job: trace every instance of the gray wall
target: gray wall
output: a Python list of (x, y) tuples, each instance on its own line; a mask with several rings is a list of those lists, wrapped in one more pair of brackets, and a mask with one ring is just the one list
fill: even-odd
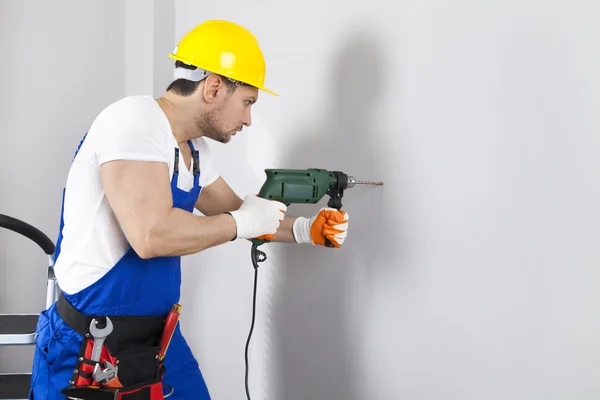
[[(350, 232), (344, 247), (339, 250), (273, 243), (263, 247), (269, 258), (259, 270), (258, 314), (250, 352), (250, 378), (252, 399), (552, 399), (595, 399), (600, 391), (598, 376), (600, 322), (598, 318), (600, 192), (594, 182), (600, 179), (598, 97), (600, 92), (597, 12), (590, 2), (502, 2), (433, 1), (352, 3), (336, 0), (326, 2), (199, 2), (179, 0), (173, 4), (137, 0), (102, 2), (34, 2), (0, 1), (0, 77), (4, 94), (0, 108), (0, 182), (5, 193), (0, 199), (0, 212), (27, 220), (55, 239), (58, 225), (60, 194), (75, 146), (91, 121), (104, 106), (126, 94), (162, 92), (170, 80), (172, 61), (166, 57), (175, 40), (204, 19), (221, 18), (240, 22), (256, 34), (268, 59), (267, 83), (280, 97), (262, 93), (254, 112), (254, 125), (228, 145), (212, 144), (221, 173), (241, 196), (259, 191), (264, 167), (340, 169), (361, 179), (385, 180), (385, 187), (347, 190), (344, 206), (350, 215)], [(250, 323), (253, 273), (248, 242), (235, 242), (185, 258), (182, 325), (215, 399), (244, 398), (244, 347)], [(0, 230), (0, 312), (38, 312), (44, 303), (45, 256), (27, 240)], [(0, 350), (0, 369), (10, 371), (29, 368), (28, 355)], [(292, 214), (312, 215), (327, 199), (317, 206), (289, 208)], [(77, 68), (66, 69), (76, 53)]]
[[(0, 181), (3, 193), (0, 199), (0, 212), (23, 220), (42, 230), (54, 241), (58, 232), (62, 191), (74, 152), (81, 138), (99, 111), (126, 94), (153, 93), (155, 85), (162, 86), (171, 78), (164, 73), (169, 61), (154, 60), (156, 54), (163, 53), (163, 58), (172, 50), (173, 34), (173, 5), (144, 0), (79, 2), (74, 0), (44, 1), (3, 0), (0, 4), (0, 86), (4, 90), (0, 100)], [(39, 248), (26, 238), (3, 229), (0, 233), (0, 313), (37, 313), (44, 307), (47, 258)], [(0, 372), (29, 371), (33, 352), (31, 347), (0, 348)], [(156, 40), (153, 34), (155, 30), (162, 35)], [(166, 15), (165, 19), (154, 19), (155, 15)], [(157, 71), (162, 76), (155, 78)]]
[[(124, 56), (124, 16), (122, 3), (116, 0), (91, 2), (59, 1), (50, 2), (11, 0), (0, 2), (0, 52), (2, 56), (0, 79), (3, 94), (0, 100), (0, 178), (3, 194), (0, 200), (0, 212), (23, 220), (37, 227), (55, 241), (58, 231), (62, 188), (76, 147), (98, 110), (125, 93)], [(1, 267), (0, 272), (0, 312), (39, 312), (45, 305), (45, 292), (47, 257), (33, 242), (6, 230), (0, 230)], [(0, 349), (0, 366), (3, 371), (22, 371), (30, 368), (32, 349)]]
[[(393, 2), (376, 0), (366, 3), (337, 0), (293, 2), (201, 2), (179, 0), (176, 5), (176, 32), (178, 37), (200, 20), (214, 18), (232, 19), (255, 31), (268, 59), (267, 84), (282, 96), (263, 94), (255, 108), (255, 126), (229, 144), (212, 146), (220, 157), (222, 172), (241, 195), (258, 191), (263, 167), (319, 167), (342, 170), (363, 179), (385, 180), (384, 188), (354, 188), (346, 193), (345, 208), (350, 214), (350, 231), (343, 250), (270, 244), (264, 247), (270, 259), (259, 270), (258, 318), (251, 347), (250, 381), (253, 399), (457, 399), (595, 399), (600, 392), (599, 369), (600, 300), (599, 191), (596, 182), (600, 180), (598, 97), (600, 57), (596, 6), (591, 2), (505, 2), (443, 1)], [(184, 288), (184, 328), (197, 354), (216, 399), (244, 398), (244, 347), (251, 317), (252, 273), (249, 243), (235, 243), (187, 258)], [(289, 212), (309, 216), (317, 207), (293, 207)]]

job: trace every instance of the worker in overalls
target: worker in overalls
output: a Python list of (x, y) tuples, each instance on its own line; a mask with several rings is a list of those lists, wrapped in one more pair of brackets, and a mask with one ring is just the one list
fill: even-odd
[[(176, 322), (181, 280), (180, 257), (234, 240), (266, 237), (274, 241), (323, 245), (326, 238), (339, 248), (346, 237), (348, 215), (342, 211), (324, 209), (311, 218), (285, 216), (286, 205), (250, 194), (242, 200), (218, 174), (210, 157), (208, 138), (225, 144), (251, 122), (251, 107), (257, 101), (259, 90), (275, 94), (264, 87), (265, 62), (256, 38), (242, 26), (226, 21), (207, 21), (184, 35), (170, 56), (175, 62), (174, 80), (162, 97), (130, 96), (111, 104), (98, 115), (77, 148), (65, 187), (55, 259), (55, 272), (61, 291), (58, 301), (40, 314), (37, 329), (30, 399), (45, 400), (72, 398), (99, 399), (209, 399), (209, 393), (198, 365)], [(193, 214), (195, 208), (203, 215)]]

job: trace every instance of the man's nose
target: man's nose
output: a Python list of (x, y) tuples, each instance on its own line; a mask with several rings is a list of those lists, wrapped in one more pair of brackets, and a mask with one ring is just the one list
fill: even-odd
[(244, 120), (242, 121), (245, 126), (250, 127), (252, 123), (252, 121), (250, 109), (249, 108), (245, 115)]

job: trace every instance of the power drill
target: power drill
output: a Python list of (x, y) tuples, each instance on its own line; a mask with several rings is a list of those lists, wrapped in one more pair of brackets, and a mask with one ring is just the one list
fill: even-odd
[[(328, 207), (340, 210), (342, 206), (342, 199), (345, 189), (353, 187), (357, 184), (382, 185), (382, 182), (366, 181), (358, 181), (353, 177), (339, 171), (329, 171), (324, 169), (311, 168), (307, 169), (265, 169), (267, 178), (260, 190), (258, 196), (265, 199), (281, 201), (287, 206), (293, 203), (298, 204), (310, 204), (318, 203), (325, 195), (329, 195)], [(252, 242), (258, 246), (269, 241), (261, 239), (252, 239)], [(333, 247), (332, 243), (326, 238), (326, 247)]]
[[(307, 169), (265, 169), (267, 178), (260, 190), (258, 196), (262, 198), (279, 201), (288, 206), (293, 203), (298, 204), (311, 204), (318, 203), (325, 195), (329, 195), (328, 207), (340, 210), (342, 206), (342, 199), (345, 189), (353, 187), (357, 184), (376, 185), (383, 185), (383, 182), (365, 181), (360, 181), (340, 171), (331, 171), (314, 168)], [(266, 254), (257, 248), (268, 241), (266, 239), (252, 239), (251, 257), (255, 272), (254, 277), (253, 303), (251, 325), (246, 344), (245, 353), (245, 386), (247, 399), (250, 400), (248, 377), (248, 352), (255, 321), (258, 263), (266, 260)], [(327, 238), (325, 244), (329, 247), (335, 247)]]

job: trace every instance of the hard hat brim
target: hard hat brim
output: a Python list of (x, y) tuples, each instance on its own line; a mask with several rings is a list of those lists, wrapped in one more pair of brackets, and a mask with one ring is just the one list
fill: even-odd
[[(168, 57), (173, 59), (179, 61), (183, 62), (187, 64), (196, 66), (198, 68), (202, 68), (206, 70), (210, 70), (205, 67), (206, 66), (195, 65), (191, 62), (175, 55), (171, 53), (167, 55), (169, 56)], [(279, 94), (265, 87), (258, 87), (246, 82), (241, 81), (244, 83), (251, 86), (256, 87), (260, 90), (264, 91), (275, 96), (279, 96)], [(234, 79), (236, 78), (231, 78)]]
[(279, 96), (280, 95), (266, 88), (262, 87), (263, 88), (258, 88), (258, 89), (266, 92), (275, 96)]

